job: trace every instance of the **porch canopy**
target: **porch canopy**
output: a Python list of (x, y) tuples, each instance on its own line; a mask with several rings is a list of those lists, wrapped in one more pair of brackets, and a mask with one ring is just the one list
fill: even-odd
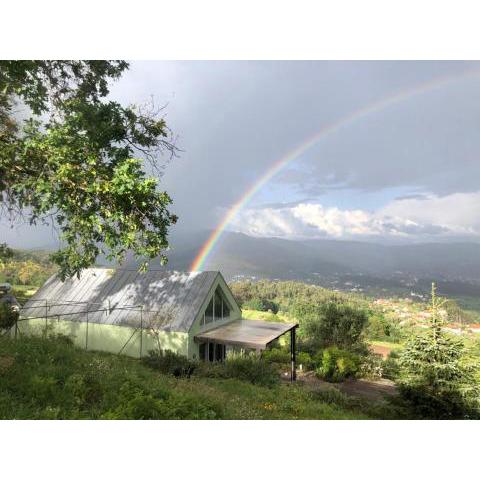
[(295, 331), (299, 323), (290, 323), (268, 322), (257, 320), (247, 320), (241, 319), (219, 327), (200, 333), (195, 336), (195, 340), (202, 342), (213, 342), (228, 345), (232, 345), (254, 349), (258, 351), (265, 350), (271, 342), (290, 331), (291, 335), (291, 354), (292, 380), (295, 380), (295, 363), (296, 359), (295, 350)]

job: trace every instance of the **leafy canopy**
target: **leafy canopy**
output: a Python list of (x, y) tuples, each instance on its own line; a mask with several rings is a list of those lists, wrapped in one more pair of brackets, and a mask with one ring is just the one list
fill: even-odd
[(6, 243), (2, 243), (1, 245), (0, 243), (0, 268), (2, 268), (6, 265), (4, 264), (13, 257), (13, 250), (12, 250), (8, 247)]
[(347, 350), (362, 351), (366, 349), (363, 340), (363, 335), (364, 329), (368, 322), (368, 316), (367, 311), (354, 305), (337, 301), (329, 301), (318, 305), (311, 304), (301, 305), (297, 306), (297, 310), (303, 319), (300, 325), (300, 337), (305, 347), (313, 353), (320, 349), (331, 346), (336, 346)]
[[(167, 235), (169, 228), (178, 218), (167, 210), (172, 201), (167, 193), (159, 190), (157, 178), (146, 174), (145, 165), (147, 160), (155, 173), (161, 174), (160, 155), (164, 150), (175, 156), (176, 149), (165, 121), (160, 117), (161, 109), (125, 107), (116, 102), (107, 100), (110, 82), (119, 78), (129, 65), (124, 61), (0, 61), (0, 186), (1, 214), (13, 222), (22, 219), (34, 224), (40, 222), (54, 225), (59, 231), (62, 246), (53, 256), (63, 278), (80, 273), (82, 269), (92, 265), (101, 252), (110, 260), (122, 261), (127, 251), (131, 250), (137, 258), (145, 259), (160, 256), (162, 263), (166, 262), (165, 250), (168, 246)], [(22, 119), (18, 113), (27, 111), (27, 118)]]

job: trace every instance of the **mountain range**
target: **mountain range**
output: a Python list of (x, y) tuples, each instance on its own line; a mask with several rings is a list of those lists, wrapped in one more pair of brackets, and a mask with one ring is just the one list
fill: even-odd
[[(421, 292), (429, 291), (431, 281), (436, 281), (445, 293), (463, 295), (480, 295), (480, 244), (464, 242), (450, 243), (430, 243), (403, 245), (390, 245), (353, 241), (319, 240), (288, 240), (276, 238), (260, 238), (232, 232), (225, 232), (203, 267), (207, 270), (220, 270), (228, 280), (242, 278), (294, 279), (336, 288), (353, 290), (398, 289), (402, 291), (415, 290)], [(188, 270), (197, 253), (211, 232), (203, 231), (180, 235), (171, 240), (172, 247), (168, 253), (169, 261), (167, 269)]]

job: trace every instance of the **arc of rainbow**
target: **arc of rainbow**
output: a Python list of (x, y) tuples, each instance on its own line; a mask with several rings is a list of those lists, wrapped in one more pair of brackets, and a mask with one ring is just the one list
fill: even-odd
[(190, 267), (190, 271), (202, 270), (207, 259), (227, 227), (241, 210), (245, 207), (258, 191), (286, 166), (304, 153), (319, 141), (327, 136), (332, 134), (344, 127), (362, 118), (383, 110), (398, 103), (437, 88), (442, 87), (466, 77), (480, 75), (480, 70), (470, 70), (455, 74), (441, 77), (406, 90), (401, 91), (370, 104), (345, 116), (330, 124), (325, 125), (316, 133), (278, 160), (251, 186), (246, 190), (236, 203), (232, 205), (210, 236), (200, 249)]

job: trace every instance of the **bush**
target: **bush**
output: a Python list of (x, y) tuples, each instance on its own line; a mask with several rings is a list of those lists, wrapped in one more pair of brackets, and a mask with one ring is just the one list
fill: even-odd
[(187, 357), (168, 350), (164, 351), (152, 350), (148, 352), (148, 356), (144, 357), (142, 360), (144, 364), (163, 373), (173, 375), (176, 377), (190, 377), (197, 367), (199, 363), (189, 359)]
[(375, 313), (369, 317), (366, 333), (369, 339), (394, 342), (399, 342), (403, 339), (402, 330), (399, 323), (387, 318), (383, 314)]
[(285, 349), (277, 348), (273, 348), (266, 350), (262, 353), (262, 357), (265, 361), (282, 364), (289, 363), (291, 359), (291, 355), (289, 351)]
[(335, 387), (330, 387), (320, 390), (316, 390), (312, 392), (312, 395), (315, 400), (329, 404), (337, 405), (344, 407), (348, 407), (352, 402), (351, 398), (339, 390)]
[(388, 356), (383, 363), (383, 377), (395, 381), (399, 375), (400, 371), (399, 359), (400, 355), (397, 350), (392, 350)]
[(358, 374), (359, 378), (378, 379), (384, 377), (384, 363), (381, 356), (373, 353), (371, 353), (361, 358)]
[(322, 351), (322, 356), (321, 365), (316, 370), (316, 375), (328, 381), (339, 382), (356, 375), (359, 370), (360, 364), (360, 358), (356, 355), (348, 351), (340, 349), (337, 347), (330, 347)]
[(297, 353), (296, 360), (297, 365), (302, 365), (302, 367), (306, 370), (310, 370), (314, 368), (315, 367), (314, 360), (313, 362), (311, 355), (307, 352), (302, 352), (304, 351)]
[(478, 408), (478, 399), (473, 400), (459, 391), (455, 390), (448, 390), (434, 391), (427, 386), (421, 385), (409, 385), (405, 383), (399, 383), (399, 389), (401, 398), (411, 411), (410, 416), (414, 415), (418, 418), (423, 419), (480, 419), (480, 414)]
[[(283, 348), (270, 348), (272, 349), (265, 350), (262, 354), (262, 359), (268, 362), (285, 365), (287, 364), (289, 365), (291, 361), (291, 355), (290, 350)], [(301, 365), (305, 370), (309, 370), (314, 368), (314, 363), (309, 353), (301, 351), (296, 354), (296, 362), (297, 366)]]
[(310, 313), (304, 313), (304, 320), (300, 324), (300, 344), (307, 350), (313, 353), (321, 349), (335, 345), (341, 348), (348, 349), (365, 350), (362, 334), (365, 326), (368, 320), (367, 314), (365, 310), (352, 305), (330, 301), (321, 305), (309, 306)]
[(202, 419), (216, 419), (221, 417), (221, 409), (216, 405), (202, 399), (201, 401), (189, 395), (181, 394), (174, 394), (170, 395), (166, 398), (158, 398), (151, 394), (146, 394), (142, 392), (138, 392), (133, 397), (128, 399), (113, 411), (106, 412), (102, 417), (104, 419), (128, 419), (147, 420), (154, 419), (158, 420), (165, 419), (170, 419), (174, 420), (187, 419), (193, 420)]
[(263, 311), (267, 312), (270, 311), (275, 314), (277, 314), (279, 310), (279, 306), (274, 302), (266, 299), (260, 298), (254, 298), (241, 305), (245, 308), (253, 310)]
[(10, 305), (4, 303), (0, 303), (0, 329), (8, 329), (12, 327), (15, 323), (18, 317), (18, 313), (12, 310)]
[(198, 371), (199, 375), (217, 378), (234, 378), (249, 382), (253, 384), (261, 385), (271, 387), (279, 383), (280, 378), (277, 370), (272, 364), (265, 360), (254, 355), (231, 355), (222, 363), (204, 363)]

